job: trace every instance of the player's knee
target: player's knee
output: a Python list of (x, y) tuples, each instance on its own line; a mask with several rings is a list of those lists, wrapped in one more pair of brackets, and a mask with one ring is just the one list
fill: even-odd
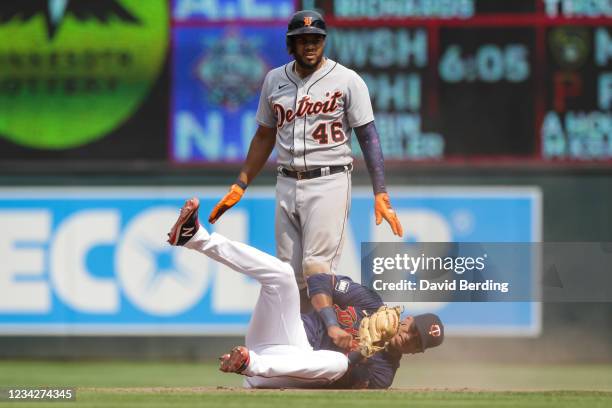
[(349, 361), (347, 356), (341, 353), (336, 364), (339, 372), (342, 376), (348, 369), (349, 365)]
[(306, 285), (310, 291), (319, 292), (321, 288), (331, 287), (331, 282), (334, 277), (330, 274), (316, 274), (309, 277), (306, 282)]
[[(330, 352), (329, 359), (330, 376), (330, 380), (334, 381), (339, 379), (345, 374), (348, 369), (349, 365), (349, 360), (344, 354), (335, 352)], [(330, 353), (334, 353), (333, 355)]]
[(285, 263), (286, 268), (281, 268), (276, 278), (277, 283), (283, 286), (291, 285), (296, 285), (296, 281), (294, 272), (292, 267), (287, 263)]
[(330, 274), (331, 272), (329, 263), (313, 261), (304, 261), (302, 265), (304, 279), (306, 280), (310, 277), (315, 275), (323, 273)]

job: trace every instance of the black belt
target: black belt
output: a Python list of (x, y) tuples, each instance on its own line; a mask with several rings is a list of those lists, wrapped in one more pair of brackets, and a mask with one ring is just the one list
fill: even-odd
[(352, 171), (352, 163), (347, 165), (329, 166), (306, 171), (296, 171), (287, 169), (283, 167), (278, 167), (278, 173), (284, 176), (294, 178), (298, 180), (319, 178), (317, 177), (324, 176), (334, 174), (346, 171)]

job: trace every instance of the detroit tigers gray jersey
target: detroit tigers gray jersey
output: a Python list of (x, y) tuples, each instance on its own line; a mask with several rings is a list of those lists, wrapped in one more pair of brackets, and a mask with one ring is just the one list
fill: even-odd
[[(346, 166), (352, 163), (350, 136), (353, 128), (372, 122), (374, 118), (367, 87), (362, 79), (353, 71), (330, 59), (325, 59), (321, 67), (308, 76), (301, 78), (294, 70), (295, 61), (270, 71), (264, 80), (256, 120), (262, 126), (276, 129), (276, 142), (278, 165), (290, 170), (304, 171), (333, 166)], [(344, 171), (333, 173), (327, 172), (316, 178), (299, 180), (279, 173), (276, 189), (275, 233), (277, 257), (292, 265), (300, 289), (306, 288), (305, 277), (317, 273), (335, 273), (338, 266), (346, 231), (346, 223), (350, 207), (351, 175), (349, 166)]]
[(286, 168), (300, 171), (335, 165), (345, 165), (352, 162), (351, 147), (351, 135), (352, 129), (373, 121), (374, 117), (367, 87), (363, 80), (353, 71), (327, 58), (319, 69), (306, 78), (300, 78), (294, 71), (294, 61), (270, 71), (265, 78), (260, 98), (256, 119), (260, 125), (277, 129), (276, 144), (278, 156), (278, 164)]

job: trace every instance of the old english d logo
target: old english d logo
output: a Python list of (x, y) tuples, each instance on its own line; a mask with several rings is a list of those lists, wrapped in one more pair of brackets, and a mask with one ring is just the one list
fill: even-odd
[(438, 324), (434, 324), (430, 326), (429, 335), (433, 336), (434, 337), (439, 337), (441, 334), (441, 330), (439, 325)]
[(304, 17), (304, 25), (307, 26), (311, 26), (312, 24), (312, 17), (308, 16), (306, 17)]

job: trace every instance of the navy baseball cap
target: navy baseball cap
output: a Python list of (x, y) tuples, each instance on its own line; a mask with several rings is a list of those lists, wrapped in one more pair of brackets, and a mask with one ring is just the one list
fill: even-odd
[(414, 321), (421, 340), (422, 351), (425, 351), (426, 349), (439, 346), (444, 341), (444, 327), (441, 321), (437, 315), (430, 313), (414, 316)]

